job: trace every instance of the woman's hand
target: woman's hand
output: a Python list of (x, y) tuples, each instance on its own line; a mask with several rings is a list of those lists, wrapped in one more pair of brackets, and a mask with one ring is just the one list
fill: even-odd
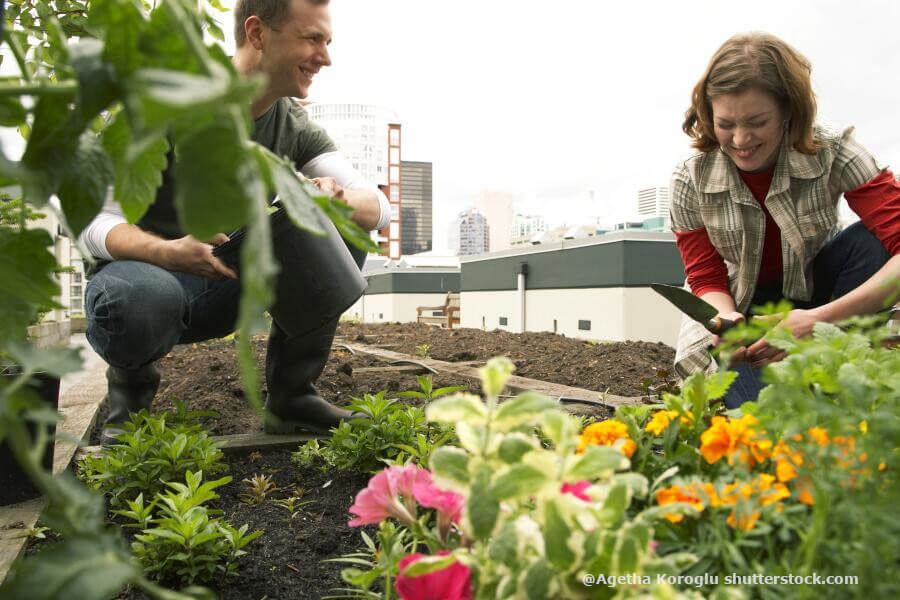
[[(796, 337), (801, 338), (806, 337), (812, 333), (815, 323), (823, 320), (815, 310), (795, 309), (788, 313), (786, 317), (776, 325), (787, 329)], [(763, 338), (751, 345), (747, 350), (746, 358), (752, 367), (757, 368), (782, 360), (787, 356), (785, 352), (768, 344), (767, 340)], [(758, 319), (777, 319), (777, 315), (754, 317)]]
[[(731, 311), (727, 312), (721, 312), (716, 316), (722, 319), (726, 319), (735, 323), (744, 322), (745, 318), (743, 314), (737, 311)], [(742, 346), (736, 349), (732, 355), (730, 363), (731, 365), (745, 360), (745, 356), (747, 348)], [(718, 346), (721, 341), (721, 336), (714, 334), (712, 347)]]

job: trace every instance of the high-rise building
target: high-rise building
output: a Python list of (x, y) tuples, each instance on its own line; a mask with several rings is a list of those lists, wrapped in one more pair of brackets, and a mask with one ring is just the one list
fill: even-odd
[(451, 226), (450, 237), (450, 248), (458, 255), (468, 255), (481, 254), (489, 251), (489, 225), (484, 216), (476, 208), (469, 208), (459, 214)]
[(400, 161), (400, 177), (402, 184), (400, 195), (401, 201), (401, 214), (400, 218), (401, 236), (401, 255), (407, 255), (432, 250), (432, 162)]
[(474, 206), (486, 219), (490, 229), (489, 251), (498, 251), (510, 248), (509, 233), (513, 224), (513, 196), (510, 192), (498, 191), (484, 191), (475, 195)]
[(348, 103), (313, 103), (306, 107), (311, 119), (323, 127), (338, 146), (340, 151), (362, 175), (366, 181), (380, 185), (388, 185), (388, 154), (389, 124), (399, 122), (398, 114), (394, 111), (377, 105)]
[(510, 233), (510, 245), (527, 244), (537, 235), (547, 231), (547, 226), (543, 217), (539, 215), (528, 215), (516, 214), (513, 220), (513, 224)]
[(638, 215), (643, 218), (664, 217), (668, 222), (669, 214), (669, 195), (667, 187), (651, 187), (638, 190)]

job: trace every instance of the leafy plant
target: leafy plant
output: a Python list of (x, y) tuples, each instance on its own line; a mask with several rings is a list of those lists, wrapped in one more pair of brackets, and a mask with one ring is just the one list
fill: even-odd
[[(510, 360), (494, 358), (481, 371), (485, 401), (471, 394), (459, 394), (436, 400), (425, 410), (430, 421), (454, 424), (461, 447), (440, 447), (431, 454), (428, 471), (416, 466), (390, 467), (375, 475), (350, 509), (357, 516), (350, 525), (381, 523), (390, 518), (408, 530), (412, 540), (411, 552), (396, 562), (373, 569), (371, 560), (362, 563), (371, 568), (364, 573), (348, 571), (343, 579), (363, 589), (377, 577), (387, 578), (384, 588), (422, 589), (423, 576), (433, 575), (431, 586), (442, 580), (456, 591), (452, 598), (566, 598), (647, 596), (678, 597), (668, 584), (656, 582), (656, 574), (674, 574), (694, 560), (690, 554), (656, 557), (651, 542), (661, 510), (654, 507), (629, 516), (628, 509), (633, 497), (645, 496), (649, 487), (646, 478), (632, 473), (618, 473), (630, 465), (619, 447), (578, 446), (577, 420), (559, 409), (556, 401), (529, 392), (499, 404), (497, 400), (514, 368)], [(584, 586), (583, 573), (631, 576), (628, 587), (597, 590)], [(554, 447), (544, 449), (531, 429), (537, 425)], [(423, 508), (436, 510), (436, 525), (431, 527), (429, 513), (419, 516)]]
[(433, 389), (433, 380), (431, 374), (417, 376), (417, 382), (419, 386), (419, 390), (404, 391), (397, 394), (398, 397), (417, 398), (422, 400), (427, 403), (439, 397), (449, 394), (465, 390), (466, 386), (451, 386)]
[[(188, 471), (185, 476), (185, 483), (169, 482), (170, 490), (157, 495), (161, 516), (152, 520), (153, 526), (143, 529), (132, 544), (132, 550), (147, 574), (159, 580), (184, 585), (210, 582), (220, 575), (233, 576), (237, 573), (237, 559), (245, 554), (244, 547), (263, 533), (257, 530), (247, 535), (247, 524), (237, 530), (226, 522), (210, 516), (215, 513), (202, 505), (219, 497), (212, 490), (231, 481), (231, 477), (227, 476), (215, 481), (203, 482), (202, 472), (193, 473)], [(140, 524), (145, 523), (140, 510), (134, 519)], [(132, 516), (122, 511), (123, 516)]]
[(80, 463), (81, 478), (93, 488), (108, 494), (112, 506), (117, 506), (142, 494), (151, 498), (165, 487), (166, 482), (182, 480), (188, 471), (202, 471), (208, 473), (215, 473), (226, 469), (219, 443), (214, 441), (200, 425), (186, 422), (196, 414), (185, 411), (182, 406), (174, 413), (164, 413), (154, 416), (142, 411), (131, 415), (130, 420), (124, 424), (125, 432), (119, 435), (117, 443), (103, 449), (98, 456), (86, 456)]
[(373, 395), (366, 394), (363, 398), (356, 398), (346, 407), (352, 411), (362, 413), (366, 417), (342, 422), (333, 432), (332, 436), (319, 442), (315, 440), (308, 442), (292, 455), (292, 459), (300, 466), (310, 466), (317, 456), (324, 461), (324, 468), (336, 468), (340, 470), (371, 471), (378, 469), (385, 461), (396, 461), (405, 451), (418, 460), (426, 460), (434, 449), (452, 440), (452, 430), (443, 426), (427, 423), (423, 409), (404, 405), (396, 399), (387, 399), (383, 391)]
[[(249, 335), (265, 326), (263, 311), (272, 302), (271, 283), (275, 270), (266, 215), (269, 196), (279, 193), (296, 225), (319, 231), (315, 207), (332, 219), (345, 238), (365, 249), (375, 249), (367, 235), (350, 220), (350, 207), (323, 195), (297, 178), (293, 165), (249, 141), (249, 106), (263, 82), (239, 76), (220, 47), (203, 44), (202, 32), (221, 40), (221, 30), (205, 10), (208, 5), (221, 10), (218, 0), (203, 4), (190, 0), (163, 0), (151, 3), (132, 0), (23, 0), (3, 3), (2, 38), (19, 72), (0, 81), (0, 125), (18, 128), (27, 142), (22, 158), (14, 161), (0, 151), (0, 187), (19, 187), (24, 201), (13, 220), (20, 224), (30, 212), (48, 210), (51, 195), (59, 197), (61, 222), (72, 241), (100, 210), (110, 185), (129, 222), (137, 222), (154, 198), (170, 147), (179, 154), (177, 213), (185, 231), (201, 239), (248, 224), (243, 262), (239, 349), (241, 372), (249, 400), (259, 407), (259, 381)], [(0, 277), (5, 291), (0, 297), (0, 350), (23, 369), (20, 377), (0, 383), (0, 439), (7, 441), (23, 469), (48, 500), (46, 516), (66, 541), (18, 563), (1, 587), (3, 596), (48, 599), (66, 595), (88, 600), (112, 597), (129, 582), (157, 597), (184, 598), (183, 594), (166, 591), (142, 577), (115, 533), (105, 529), (102, 498), (67, 476), (55, 478), (40, 466), (49, 418), (26, 384), (39, 370), (59, 377), (82, 368), (77, 350), (39, 349), (25, 342), (26, 327), (59, 295), (51, 237), (45, 230), (0, 229)], [(26, 414), (41, 415), (37, 434), (32, 440), (26, 428)]]
[[(366, 552), (351, 553), (334, 559), (327, 559), (323, 562), (333, 562), (354, 565), (341, 571), (341, 578), (352, 587), (346, 588), (337, 588), (331, 591), (341, 593), (341, 595), (323, 596), (323, 600), (341, 598), (380, 599), (385, 597), (390, 598), (392, 583), (397, 574), (397, 565), (403, 557), (409, 554), (413, 548), (412, 537), (409, 530), (390, 521), (380, 521), (375, 541), (364, 531), (360, 533), (366, 547)], [(382, 581), (384, 596), (369, 589), (378, 581)]]
[(277, 499), (272, 499), (272, 504), (286, 510), (291, 514), (290, 518), (293, 519), (300, 513), (302, 507), (312, 504), (315, 501), (311, 500), (301, 501), (302, 495), (295, 495), (287, 498)]
[(415, 346), (415, 353), (418, 357), (423, 359), (427, 358), (430, 349), (430, 345), (426, 343), (422, 343)]
[(239, 495), (240, 501), (246, 504), (255, 505), (263, 503), (269, 494), (278, 489), (270, 477), (264, 474), (255, 474), (250, 478), (246, 478), (241, 481), (246, 484), (244, 491)]

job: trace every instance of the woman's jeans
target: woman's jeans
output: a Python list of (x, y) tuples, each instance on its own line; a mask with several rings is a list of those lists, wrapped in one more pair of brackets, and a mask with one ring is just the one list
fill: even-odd
[[(809, 301), (791, 301), (796, 308), (808, 309), (826, 304), (834, 298), (838, 298), (857, 288), (884, 266), (890, 257), (883, 245), (860, 221), (842, 231), (825, 245), (816, 256), (813, 265), (813, 298)], [(736, 408), (748, 401), (755, 401), (764, 384), (761, 379), (762, 370), (753, 368), (746, 362), (741, 362), (730, 369), (739, 374), (724, 397), (725, 407)], [(760, 305), (781, 299), (780, 293), (757, 291), (751, 305)]]

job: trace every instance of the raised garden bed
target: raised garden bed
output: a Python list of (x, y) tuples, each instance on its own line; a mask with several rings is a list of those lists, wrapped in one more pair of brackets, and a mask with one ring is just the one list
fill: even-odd
[(674, 359), (674, 349), (662, 343), (632, 341), (609, 343), (594, 343), (550, 333), (512, 333), (500, 330), (486, 331), (471, 328), (447, 329), (412, 323), (366, 324), (341, 322), (337, 334), (351, 341), (384, 347), (405, 354), (416, 355), (418, 346), (427, 345), (428, 357), (451, 362), (485, 361), (494, 356), (505, 355), (516, 364), (516, 375), (623, 396), (639, 396), (645, 393), (641, 383), (645, 379), (653, 380), (663, 371), (671, 372)]
[[(486, 332), (474, 329), (444, 330), (419, 324), (366, 324), (340, 323), (337, 344), (342, 340), (379, 347), (414, 356), (424, 343), (428, 345), (428, 357), (453, 362), (482, 362), (495, 355), (508, 355), (517, 366), (516, 375), (625, 396), (639, 396), (644, 393), (643, 380), (657, 381), (661, 373), (670, 372), (674, 351), (664, 344), (641, 342), (597, 344), (547, 333), (514, 334), (502, 331)], [(235, 348), (230, 340), (220, 339), (177, 347), (157, 363), (163, 378), (154, 403), (154, 410), (172, 409), (172, 398), (178, 398), (191, 409), (217, 411), (218, 417), (204, 419), (203, 424), (213, 435), (227, 435), (262, 430), (261, 420), (248, 404), (240, 384)], [(324, 398), (338, 405), (345, 405), (351, 398), (386, 390), (390, 393), (417, 388), (415, 371), (376, 370), (390, 365), (386, 360), (363, 354), (352, 354), (336, 346), (316, 386)], [(434, 377), (434, 387), (463, 385), (477, 394), (481, 384), (469, 378), (438, 373)], [(253, 340), (259, 369), (264, 367), (265, 335)], [(90, 443), (99, 443), (99, 425), (106, 416), (102, 407)], [(598, 411), (584, 411), (596, 416)]]
[[(221, 600), (238, 600), (266, 598), (320, 598), (333, 588), (341, 587), (340, 570), (346, 566), (323, 560), (362, 550), (363, 544), (359, 530), (346, 527), (348, 517), (347, 510), (357, 492), (366, 485), (368, 475), (343, 472), (327, 474), (316, 468), (298, 468), (290, 459), (291, 450), (282, 449), (267, 452), (237, 453), (225, 455), (229, 470), (215, 476), (232, 475), (232, 482), (218, 489), (219, 499), (211, 502), (209, 506), (223, 511), (222, 517), (236, 526), (249, 525), (249, 531), (262, 530), (263, 534), (246, 548), (250, 552), (239, 561), (238, 576), (229, 579), (214, 591)], [(262, 504), (252, 505), (242, 502), (239, 496), (246, 487), (242, 480), (258, 474), (269, 476), (278, 488)], [(310, 501), (292, 518), (289, 511), (272, 503), (271, 499), (280, 499), (302, 493), (302, 501)], [(26, 554), (32, 554), (51, 545), (54, 541), (52, 534), (46, 540), (32, 540), (26, 547)], [(118, 599), (146, 599), (146, 595), (139, 589), (128, 589), (117, 595)], [(127, 541), (131, 539), (133, 530), (123, 529)], [(122, 518), (114, 517), (115, 522), (124, 522)]]

